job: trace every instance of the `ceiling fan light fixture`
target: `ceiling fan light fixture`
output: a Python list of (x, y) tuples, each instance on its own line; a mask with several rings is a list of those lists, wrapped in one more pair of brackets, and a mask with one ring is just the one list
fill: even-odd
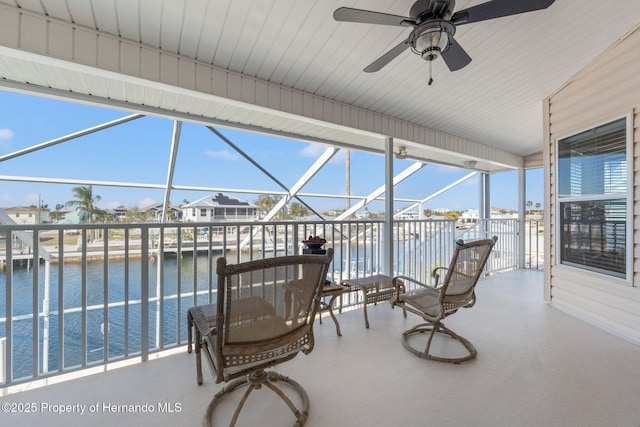
[(431, 30), (421, 35), (416, 39), (415, 48), (416, 53), (419, 53), (422, 58), (427, 61), (431, 61), (440, 57), (443, 50), (448, 44), (448, 37), (446, 33), (440, 29), (436, 30)]
[(432, 20), (415, 29), (410, 38), (411, 49), (415, 54), (420, 55), (425, 61), (432, 61), (440, 57), (442, 53), (447, 50), (450, 42), (450, 38), (456, 30), (449, 22), (438, 20)]

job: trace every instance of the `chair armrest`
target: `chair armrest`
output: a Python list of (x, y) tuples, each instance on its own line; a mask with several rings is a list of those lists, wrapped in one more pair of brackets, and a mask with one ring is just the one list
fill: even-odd
[(428, 288), (432, 287), (428, 285), (410, 277), (401, 275), (399, 276), (395, 276), (392, 281), (393, 281), (394, 287), (399, 291), (404, 292), (406, 291), (405, 282), (410, 282), (419, 286)]
[(202, 336), (210, 335), (214, 335), (216, 332), (216, 326), (211, 326), (202, 310), (201, 306), (195, 306), (190, 309), (192, 314), (193, 318), (194, 325)]
[(437, 289), (443, 285), (439, 283), (441, 275), (437, 272), (440, 270), (448, 271), (448, 267), (437, 267), (432, 270), (432, 277), (436, 280), (433, 286), (436, 290)]
[(402, 293), (404, 293), (406, 290), (403, 279), (405, 278), (402, 276), (397, 276), (392, 278), (392, 284), (396, 291), (396, 295)]

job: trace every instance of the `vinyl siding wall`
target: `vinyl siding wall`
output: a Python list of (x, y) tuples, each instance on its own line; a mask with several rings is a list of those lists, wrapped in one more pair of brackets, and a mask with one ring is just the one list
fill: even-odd
[[(545, 186), (545, 206), (550, 207), (545, 212), (545, 220), (548, 225), (545, 245), (546, 253), (550, 255), (549, 266), (545, 271), (545, 298), (559, 308), (633, 342), (640, 344), (640, 131), (640, 28), (625, 38), (579, 74), (560, 90), (545, 101), (544, 106), (546, 143), (544, 148)], [(633, 206), (628, 207), (633, 216), (633, 240), (627, 247), (633, 251), (633, 283), (574, 268), (558, 265), (557, 242), (557, 226), (555, 194), (556, 188), (556, 140), (630, 114), (632, 122), (633, 148), (633, 183)]]

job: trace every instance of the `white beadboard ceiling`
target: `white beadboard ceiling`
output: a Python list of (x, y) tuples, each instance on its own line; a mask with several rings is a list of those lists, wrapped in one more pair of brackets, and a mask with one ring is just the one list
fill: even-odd
[[(460, 71), (449, 72), (442, 60), (433, 63), (433, 85), (427, 86), (429, 64), (407, 51), (377, 73), (365, 74), (363, 68), (409, 35), (410, 28), (335, 22), (331, 13), (341, 5), (407, 16), (413, 0), (32, 0), (0, 0), (0, 87), (74, 99), (205, 123), (233, 125), (359, 149), (384, 151), (384, 135), (394, 136), (396, 145), (407, 145), (410, 157), (459, 165), (465, 160), (477, 158), (479, 168), (490, 171), (517, 167), (522, 157), (543, 149), (542, 101), (640, 24), (640, 0), (558, 0), (546, 10), (457, 27), (456, 39), (474, 60)], [(457, 0), (456, 11), (479, 4), (485, 0)], [(215, 69), (214, 73), (200, 73), (202, 67)], [(193, 82), (185, 81), (185, 75), (193, 75)]]

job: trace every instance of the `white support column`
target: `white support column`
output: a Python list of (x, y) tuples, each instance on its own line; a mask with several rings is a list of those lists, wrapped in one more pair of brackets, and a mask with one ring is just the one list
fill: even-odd
[(490, 175), (486, 173), (482, 173), (479, 182), (479, 214), (480, 230), (479, 228), (481, 238), (486, 237), (490, 231), (489, 222), (491, 218), (490, 186)]
[(526, 240), (526, 173), (525, 169), (522, 168), (518, 170), (518, 215), (519, 219), (518, 226), (518, 268), (523, 269), (525, 266), (526, 258), (525, 260)]
[[(385, 141), (385, 185), (386, 189), (385, 206), (385, 231), (383, 241), (384, 245), (382, 253), (383, 259), (383, 268), (382, 273), (391, 276), (393, 275), (394, 254), (393, 253), (393, 222), (394, 200), (394, 179), (393, 160), (394, 156), (393, 151), (393, 138), (387, 137)], [(416, 167), (417, 163), (412, 166)], [(422, 167), (422, 163), (418, 169)]]
[(485, 174), (483, 173), (479, 176), (478, 185), (478, 220), (480, 225), (485, 220), (484, 197), (485, 191), (484, 187), (485, 183), (484, 178)]

